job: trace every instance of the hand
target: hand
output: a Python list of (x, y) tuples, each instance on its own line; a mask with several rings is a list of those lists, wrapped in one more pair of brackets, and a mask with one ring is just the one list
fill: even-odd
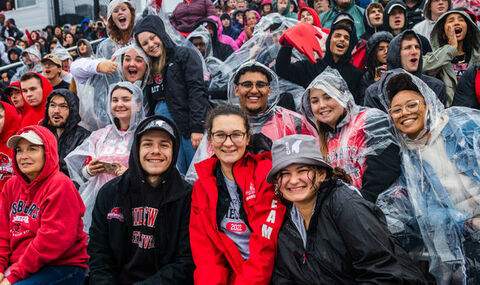
[(203, 137), (203, 133), (192, 133), (191, 136), (191, 141), (193, 148), (197, 148), (199, 145)]
[(253, 35), (254, 27), (252, 26), (249, 26), (245, 27), (245, 32), (248, 39), (250, 39)]
[(446, 34), (449, 44), (450, 45), (456, 48), (458, 47), (458, 43), (453, 24), (447, 24), (446, 27)]
[(0, 285), (11, 285), (11, 283), (7, 280), (9, 279), (4, 278), (0, 283)]
[(117, 69), (117, 65), (114, 61), (110, 60), (104, 60), (97, 65), (97, 72), (106, 74), (110, 74), (114, 73)]
[(470, 222), (471, 225), (474, 230), (480, 230), (480, 218), (476, 217), (475, 217), (471, 219)]
[(117, 176), (121, 176), (128, 168), (123, 165), (119, 163), (114, 163), (116, 167), (116, 169), (114, 173)]
[(0, 281), (2, 281), (4, 277), (4, 274), (2, 273), (0, 273)]
[(102, 162), (101, 162), (96, 159), (93, 159), (87, 166), (87, 171), (91, 176), (95, 176), (102, 173), (106, 172), (106, 170)]

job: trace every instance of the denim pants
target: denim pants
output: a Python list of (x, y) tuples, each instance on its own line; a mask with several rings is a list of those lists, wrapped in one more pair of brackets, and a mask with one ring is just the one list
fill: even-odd
[(26, 279), (16, 282), (15, 285), (83, 285), (85, 279), (86, 271), (85, 269), (79, 267), (69, 266), (46, 266)]
[[(189, 167), (195, 153), (195, 150), (192, 145), (190, 138), (186, 138), (182, 136), (179, 143), (180, 143), (179, 151), (177, 159), (177, 163), (176, 165), (178, 170), (184, 177)], [(155, 114), (164, 116), (173, 121), (174, 121), (165, 101), (159, 101), (155, 108)]]

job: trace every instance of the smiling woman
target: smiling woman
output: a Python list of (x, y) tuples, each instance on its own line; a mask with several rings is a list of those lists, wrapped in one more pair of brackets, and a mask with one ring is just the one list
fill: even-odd
[(268, 153), (253, 155), (246, 150), (250, 137), (250, 128), (246, 114), (237, 107), (230, 105), (220, 105), (209, 113), (206, 125), (209, 141), (214, 151), (214, 156), (195, 165), (199, 177), (194, 185), (192, 195), (192, 211), (190, 225), (190, 234), (192, 253), (195, 264), (195, 284), (269, 284), (273, 267), (277, 236), (283, 217), (284, 209), (274, 197), (274, 192), (271, 184), (264, 182), (270, 166), (270, 157)]

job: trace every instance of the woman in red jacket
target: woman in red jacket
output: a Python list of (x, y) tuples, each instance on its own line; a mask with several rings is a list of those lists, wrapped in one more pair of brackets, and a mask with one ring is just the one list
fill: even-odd
[(229, 105), (221, 105), (210, 112), (207, 121), (208, 139), (214, 151), (214, 156), (195, 165), (199, 177), (193, 186), (190, 226), (190, 238), (192, 254), (196, 267), (194, 274), (195, 284), (269, 284), (273, 268), (276, 248), (278, 231), (281, 226), (285, 209), (275, 197), (272, 185), (266, 182), (266, 177), (271, 167), (271, 153), (253, 155), (246, 150), (250, 138), (248, 120), (245, 114), (237, 107)]
[(15, 159), (13, 165), (15, 175), (7, 181), (0, 193), (0, 285), (67, 284), (79, 285), (83, 284), (88, 257), (86, 249), (87, 245), (87, 237), (83, 230), (82, 218), (85, 208), (80, 196), (71, 180), (59, 170), (59, 161), (56, 138), (48, 129), (41, 126), (30, 126), (22, 129), (8, 140), (7, 145), (14, 150)]

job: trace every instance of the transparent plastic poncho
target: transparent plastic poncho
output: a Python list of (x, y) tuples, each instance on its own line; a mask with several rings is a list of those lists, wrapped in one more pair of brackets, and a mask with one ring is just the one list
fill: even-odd
[(366, 161), (367, 157), (379, 155), (389, 146), (396, 143), (388, 117), (384, 112), (374, 108), (368, 108), (356, 105), (352, 94), (348, 88), (348, 86), (337, 70), (327, 67), (324, 71), (313, 80), (307, 88), (302, 99), (302, 113), (319, 128), (321, 124), (315, 117), (312, 111), (310, 100), (310, 90), (314, 89), (321, 90), (336, 101), (344, 110), (344, 115), (337, 124), (335, 129), (329, 130), (326, 134), (327, 151), (328, 151), (327, 159), (332, 166), (342, 168), (349, 174), (352, 179), (352, 184), (360, 190), (362, 186), (363, 175), (366, 169)]
[[(103, 162), (114, 163), (118, 163), (128, 168), (128, 161), (132, 142), (135, 129), (138, 124), (145, 116), (142, 106), (142, 93), (139, 87), (128, 82), (120, 82), (110, 86), (109, 97), (107, 107), (109, 116), (111, 123), (105, 127), (95, 131), (80, 145), (65, 158), (70, 177), (74, 181), (79, 185), (79, 191), (84, 203), (86, 207), (86, 211), (84, 217), (84, 228), (87, 233), (91, 224), (92, 212), (97, 194), (102, 186), (116, 176), (110, 173), (104, 173), (93, 176), (87, 175), (85, 167), (89, 160), (96, 159)], [(111, 97), (113, 89), (118, 86), (127, 89), (132, 93), (130, 123), (127, 131), (120, 131), (114, 122), (114, 118), (111, 111)]]
[[(479, 141), (480, 135), (480, 111), (463, 107), (453, 107), (445, 109), (433, 91), (421, 80), (413, 75), (409, 74), (423, 97), (426, 105), (425, 127), (414, 140), (395, 130), (395, 134), (401, 147), (402, 167), (402, 174), (397, 185), (379, 196), (377, 204), (385, 213), (390, 230), (410, 240), (403, 240), (402, 244), (411, 244), (411, 237), (420, 236), (426, 253), (416, 258), (428, 260), (430, 273), (435, 277), (438, 284), (479, 284), (480, 263), (480, 230), (480, 169), (479, 165), (480, 157)], [(388, 110), (389, 106), (386, 89), (388, 81), (403, 70), (395, 70), (387, 72), (383, 90), (382, 103)], [(418, 251), (418, 243), (414, 243), (414, 251)]]
[[(285, 17), (277, 13), (272, 13), (261, 18), (259, 22), (255, 27), (253, 37), (243, 44), (241, 48), (231, 55), (225, 61), (213, 75), (209, 87), (210, 91), (226, 90), (231, 74), (237, 71), (240, 66), (247, 62), (254, 60), (270, 68), (274, 69), (277, 56), (281, 46), (278, 41), (284, 31), (298, 23), (297, 20)], [(304, 88), (284, 79), (279, 79), (279, 83), (283, 92), (292, 93), (297, 109), (300, 110), (301, 100)], [(292, 56), (292, 61), (294, 62), (307, 59), (295, 49)], [(320, 43), (323, 50), (325, 49), (325, 41), (327, 36), (323, 31), (318, 30), (325, 35)], [(272, 31), (272, 26), (279, 26), (274, 29)]]
[[(41, 60), (41, 54), (39, 50), (37, 49), (35, 45), (34, 45), (24, 50), (23, 52), (20, 59), (23, 64), (12, 77), (11, 82), (18, 81), (19, 81), (22, 76), (27, 73), (30, 72), (42, 73), (43, 67), (42, 69)], [(32, 63), (28, 64), (26, 64), (24, 56), (26, 53)]]
[[(265, 71), (269, 73), (272, 79), (270, 83), (270, 92), (266, 110), (256, 115), (249, 115), (248, 117), (252, 135), (251, 146), (256, 150), (269, 150), (272, 142), (276, 140), (288, 135), (297, 134), (306, 134), (318, 137), (316, 130), (302, 115), (284, 108), (277, 105), (281, 91), (279, 87), (278, 77), (272, 70), (260, 63), (251, 61), (241, 65), (237, 72), (245, 67), (255, 65), (262, 67)], [(193, 184), (197, 177), (194, 166), (197, 163), (212, 156), (213, 150), (207, 139), (207, 134), (205, 134), (193, 158), (190, 166), (185, 177), (186, 181)], [(228, 103), (239, 106), (239, 99), (235, 93), (235, 86), (234, 79), (237, 73), (231, 75), (228, 86)]]
[[(107, 106), (108, 90), (111, 85), (125, 80), (122, 67), (124, 54), (130, 50), (133, 49), (143, 58), (147, 66), (143, 79), (134, 83), (142, 90), (146, 86), (150, 69), (150, 64), (149, 59), (140, 47), (135, 44), (132, 44), (119, 49), (115, 52), (112, 57), (118, 65), (118, 68), (116, 72), (112, 74), (98, 74), (94, 75), (83, 84), (79, 85), (77, 89), (80, 100), (79, 112), (82, 119), (81, 125), (87, 129), (93, 131), (102, 128), (111, 123)], [(148, 113), (146, 109), (144, 113)]]

